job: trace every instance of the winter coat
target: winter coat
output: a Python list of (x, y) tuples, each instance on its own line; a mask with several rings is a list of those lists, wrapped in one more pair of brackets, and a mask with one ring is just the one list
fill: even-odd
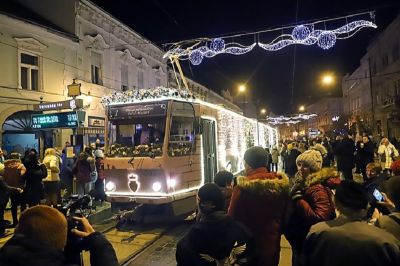
[(353, 140), (348, 138), (347, 139), (345, 138), (340, 142), (336, 144), (334, 149), (334, 153), (337, 157), (337, 167), (338, 171), (343, 171), (345, 170), (354, 168), (355, 160), (354, 151), (355, 153), (355, 144)]
[(309, 266), (353, 266), (357, 265), (380, 266), (391, 266), (400, 265), (400, 241), (390, 234), (381, 229), (367, 224), (367, 222), (359, 220), (351, 220), (345, 217), (340, 216), (332, 221), (318, 223), (311, 228), (304, 245), (303, 254), (303, 264)]
[(66, 154), (63, 154), (62, 157), (62, 163), (59, 176), (62, 181), (66, 183), (72, 182), (73, 176), (72, 169), (73, 171), (74, 163), (74, 159), (72, 158), (67, 158)]
[(383, 144), (381, 145), (380, 145), (378, 149), (378, 153), (380, 156), (380, 160), (382, 164), (382, 168), (386, 169), (390, 169), (392, 163), (394, 159), (394, 158), (399, 156), (399, 153), (392, 143), (387, 146)]
[(278, 163), (279, 151), (275, 148), (274, 148), (271, 153), (272, 159), (272, 163), (276, 163), (274, 164)]
[(26, 181), (24, 191), (24, 195), (28, 203), (38, 203), (43, 197), (44, 192), (43, 187), (42, 181), (48, 174), (47, 168), (44, 164), (40, 164), (36, 161), (32, 162), (27, 159), (25, 162), (25, 166), (27, 170), (25, 176)]
[[(46, 265), (57, 266), (64, 266), (68, 265), (73, 266), (70, 264), (66, 264), (63, 252), (52, 247), (48, 247), (28, 238), (23, 235), (17, 234), (9, 240), (6, 243), (0, 250), (0, 265), (5, 266), (23, 266), (27, 265), (32, 266), (42, 266)], [(111, 245), (101, 233), (94, 233), (84, 238), (82, 244), (86, 250), (90, 250), (90, 266), (115, 266), (119, 265), (115, 252)]]
[(221, 211), (207, 215), (203, 215), (202, 217), (177, 244), (176, 256), (177, 266), (205, 266), (226, 265), (222, 263), (227, 260), (231, 263), (227, 265), (254, 265), (256, 258), (256, 249), (254, 241), (249, 230)]
[(98, 174), (98, 178), (99, 180), (103, 180), (105, 179), (104, 164), (104, 159), (100, 157), (98, 157), (95, 159), (96, 169)]
[(265, 167), (260, 167), (251, 172), (245, 177), (238, 177), (237, 186), (234, 188), (228, 213), (232, 217), (237, 221), (242, 223), (250, 229), (255, 238), (258, 247), (260, 251), (260, 256), (258, 265), (263, 266), (278, 265), (280, 252), (280, 240), (287, 206), (289, 202), (288, 198), (289, 180), (285, 174), (281, 173), (268, 173)]
[(0, 206), (5, 206), (7, 203), (9, 199), (9, 196), (10, 192), (18, 193), (18, 189), (14, 187), (10, 187), (5, 183), (3, 178), (0, 175)]
[(381, 228), (390, 233), (394, 236), (400, 241), (400, 212), (395, 212), (388, 215), (383, 215), (378, 218), (375, 224), (377, 227)]
[[(356, 146), (357, 154), (357, 159), (359, 164), (364, 167), (369, 163), (374, 162), (374, 155), (375, 149), (374, 144), (370, 141), (366, 142), (368, 143), (359, 142), (358, 141)], [(361, 143), (363, 143), (363, 147), (361, 147)]]
[(96, 170), (95, 160), (93, 156), (89, 156), (83, 159), (78, 159), (73, 169), (73, 173), (76, 178), (77, 182), (82, 183), (86, 183), (91, 182), (91, 178), (90, 176), (91, 172)]
[(8, 159), (10, 160), (5, 160), (4, 165), (4, 172), (3, 176), (4, 180), (7, 184), (9, 186), (21, 188), (25, 187), (24, 186), (24, 176), (26, 172), (26, 168), (25, 167), (21, 162), (21, 160), (17, 159)]
[(297, 157), (301, 154), (296, 148), (292, 148), (291, 150), (288, 150), (288, 154), (285, 160), (285, 173), (286, 173), (290, 176), (288, 177), (292, 177), (296, 174), (297, 170), (297, 166), (296, 161)]
[(60, 181), (60, 175), (59, 177), (60, 169), (60, 160), (58, 156), (54, 155), (46, 155), (44, 159), (43, 158), (43, 163), (46, 167), (48, 172), (47, 177), (42, 181)]
[[(302, 192), (302, 197), (294, 200), (292, 205), (293, 207), (288, 226), (285, 231), (285, 235), (288, 240), (294, 249), (300, 250), (303, 242), (311, 226), (319, 222), (334, 219), (335, 217), (335, 207), (333, 202), (331, 189), (335, 188), (340, 184), (339, 173), (330, 168), (324, 168), (319, 171), (310, 175), (305, 179), (303, 184), (299, 188)], [(296, 190), (293, 187), (292, 190)]]

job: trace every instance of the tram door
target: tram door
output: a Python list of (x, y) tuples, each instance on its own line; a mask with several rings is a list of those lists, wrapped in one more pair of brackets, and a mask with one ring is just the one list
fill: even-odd
[(208, 119), (202, 119), (202, 131), (203, 151), (204, 171), (205, 183), (209, 183), (213, 182), (214, 177), (217, 172), (217, 168), (216, 139), (216, 122)]

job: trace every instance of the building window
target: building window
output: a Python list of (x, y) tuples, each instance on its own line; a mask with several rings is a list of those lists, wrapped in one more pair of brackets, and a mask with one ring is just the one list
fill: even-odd
[(156, 87), (157, 87), (161, 86), (161, 82), (160, 78), (156, 78)]
[(128, 90), (129, 85), (128, 82), (128, 65), (124, 64), (121, 64), (121, 90), (124, 91)]
[(138, 87), (139, 89), (143, 89), (144, 87), (144, 75), (143, 71), (139, 71), (138, 74)]
[(385, 67), (388, 65), (388, 55), (386, 54), (384, 54), (382, 58), (382, 66)]
[(394, 46), (392, 50), (392, 56), (393, 62), (399, 59), (399, 43), (397, 42)]
[(91, 79), (92, 83), (102, 85), (102, 81), (101, 64), (101, 54), (95, 52), (91, 52)]
[(39, 89), (39, 57), (35, 55), (24, 53), (20, 53), (20, 75), (21, 85), (22, 89), (38, 91)]
[(400, 94), (400, 79), (394, 82), (394, 90), (395, 96), (399, 96)]

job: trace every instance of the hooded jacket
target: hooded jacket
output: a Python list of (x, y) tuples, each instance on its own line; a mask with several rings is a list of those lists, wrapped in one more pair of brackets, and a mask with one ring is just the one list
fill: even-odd
[(23, 177), (25, 174), (26, 170), (25, 166), (21, 163), (21, 160), (17, 159), (10, 159), (4, 161), (4, 175), (3, 173), (4, 180), (7, 184), (9, 186), (20, 188), (24, 188), (24, 181)]
[(266, 167), (260, 167), (252, 171), (245, 177), (238, 177), (237, 184), (233, 192), (229, 209), (228, 214), (249, 228), (255, 238), (257, 245), (260, 250), (260, 256), (258, 265), (263, 266), (278, 265), (280, 252), (280, 240), (285, 217), (285, 213), (289, 202), (288, 198), (289, 180), (285, 174), (281, 173), (268, 173)]
[(47, 153), (44, 159), (43, 158), (43, 163), (46, 167), (48, 172), (47, 177), (42, 181), (60, 181), (59, 172), (60, 174), (60, 160), (58, 156), (56, 155), (56, 151), (53, 149), (49, 149), (49, 151), (46, 151)]
[(248, 229), (238, 223), (228, 216), (222, 211), (218, 211), (207, 215), (202, 215), (200, 221), (196, 223), (184, 237), (177, 243), (176, 258), (177, 266), (205, 266), (228, 265), (254, 265), (256, 257), (255, 243)]
[(336, 188), (340, 183), (339, 175), (338, 172), (331, 168), (324, 168), (317, 172), (310, 174), (304, 181), (300, 187), (302, 191), (303, 195), (301, 198), (294, 200), (293, 207), (289, 223), (285, 231), (285, 236), (294, 248), (300, 249), (305, 238), (309, 230), (312, 225), (322, 221), (330, 220), (335, 218), (335, 208), (332, 197), (333, 194), (331, 190)]

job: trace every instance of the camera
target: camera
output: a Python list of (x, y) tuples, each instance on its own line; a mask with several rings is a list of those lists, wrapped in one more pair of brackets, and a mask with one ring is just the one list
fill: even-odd
[(81, 196), (77, 195), (73, 195), (57, 209), (65, 215), (68, 224), (67, 243), (65, 247), (64, 252), (68, 264), (79, 265), (83, 265), (82, 260), (81, 251), (83, 250), (82, 239), (71, 233), (72, 229), (76, 229), (83, 232), (83, 227), (81, 223), (73, 219), (73, 217), (87, 217), (91, 213), (92, 207), (92, 199), (90, 195), (85, 195)]

